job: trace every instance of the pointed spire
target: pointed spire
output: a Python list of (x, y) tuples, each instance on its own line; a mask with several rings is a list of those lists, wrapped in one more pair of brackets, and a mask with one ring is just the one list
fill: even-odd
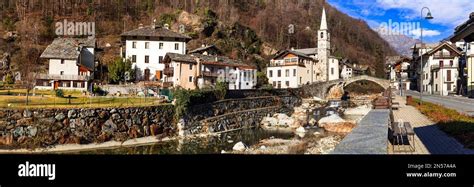
[(325, 8), (323, 6), (322, 16), (321, 21), (320, 30), (326, 30), (328, 29), (327, 25), (326, 16)]

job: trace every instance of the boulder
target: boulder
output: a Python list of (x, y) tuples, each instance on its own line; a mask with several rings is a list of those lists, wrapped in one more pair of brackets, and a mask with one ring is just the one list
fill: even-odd
[(102, 128), (102, 132), (111, 134), (115, 131), (117, 130), (117, 125), (110, 119), (108, 120), (103, 124)]
[(67, 115), (69, 119), (75, 118), (76, 116), (76, 111), (74, 110), (69, 110)]
[(233, 146), (233, 150), (236, 151), (237, 151), (241, 152), (246, 150), (246, 146), (243, 142), (239, 142), (237, 143)]
[(306, 131), (304, 127), (301, 126), (297, 128), (296, 131), (298, 133), (305, 133)]
[(23, 117), (28, 118), (32, 117), (32, 112), (29, 110), (24, 110), (23, 113)]
[(26, 130), (27, 131), (27, 135), (30, 137), (35, 137), (37, 133), (38, 129), (37, 127), (33, 126), (28, 126)]
[(57, 121), (61, 121), (65, 119), (67, 117), (62, 113), (58, 113), (55, 117), (55, 118)]
[(328, 124), (341, 123), (346, 122), (345, 120), (340, 117), (340, 116), (336, 114), (331, 114), (333, 115), (330, 115), (326, 117), (321, 118), (318, 122), (318, 126), (321, 127), (323, 127)]
[(348, 122), (344, 122), (342, 123), (338, 123), (325, 125), (324, 128), (326, 130), (330, 132), (339, 133), (347, 133), (351, 132), (354, 127), (357, 126), (353, 123)]

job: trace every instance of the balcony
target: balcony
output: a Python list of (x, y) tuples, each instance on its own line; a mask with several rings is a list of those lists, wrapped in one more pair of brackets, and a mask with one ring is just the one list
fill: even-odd
[(88, 81), (92, 79), (91, 76), (79, 75), (62, 75), (44, 74), (38, 74), (36, 78), (36, 79), (53, 80), (62, 80), (79, 81)]
[(173, 76), (174, 74), (174, 68), (172, 67), (166, 67), (164, 70), (164, 74), (168, 76)]
[(272, 67), (287, 66), (305, 66), (303, 62), (270, 62), (268, 66), (268, 67)]
[[(448, 65), (444, 64), (441, 68), (441, 69), (444, 68), (454, 68), (458, 67), (456, 66), (453, 64), (454, 65), (446, 64)], [(438, 65), (431, 65), (431, 70), (435, 70), (440, 69), (440, 66)]]
[(202, 74), (204, 77), (218, 77), (219, 75), (217, 72), (203, 71)]
[(454, 55), (447, 53), (440, 53), (438, 54), (434, 54), (433, 57), (435, 59), (453, 59), (457, 56), (455, 55)]
[(162, 85), (164, 88), (168, 88), (173, 86), (173, 82), (163, 82)]

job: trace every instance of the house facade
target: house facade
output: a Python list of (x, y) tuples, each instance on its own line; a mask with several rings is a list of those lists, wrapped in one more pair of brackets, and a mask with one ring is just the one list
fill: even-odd
[(136, 68), (136, 77), (138, 81), (162, 81), (164, 77), (163, 73), (165, 66), (163, 62), (166, 53), (171, 53), (186, 54), (186, 45), (191, 39), (191, 38), (182, 34), (172, 31), (166, 26), (159, 26), (154, 23), (151, 26), (141, 27), (137, 29), (126, 32), (121, 34), (122, 42), (122, 58), (129, 59), (132, 63), (132, 68)]
[(320, 70), (317, 70), (317, 62), (318, 62), (315, 58), (311, 57), (299, 52), (290, 50), (285, 50), (280, 52), (272, 59), (268, 65), (266, 72), (269, 82), (273, 87), (278, 89), (293, 88), (297, 88), (301, 86), (306, 84), (310, 84), (322, 79), (323, 75), (322, 75)]
[[(461, 56), (461, 52), (457, 48), (457, 47), (447, 42), (443, 42), (431, 50), (423, 54), (421, 77), (422, 93), (444, 95), (455, 94), (457, 88), (458, 68), (459, 60)], [(417, 59), (418, 61), (421, 59)]]
[(390, 57), (386, 57), (386, 71), (391, 87), (396, 89), (398, 90), (402, 89), (403, 90), (409, 90), (411, 86), (410, 73), (410, 65), (411, 59), (407, 57), (399, 56), (388, 56)]
[(38, 74), (36, 78), (36, 89), (56, 89), (79, 90), (86, 91), (91, 89), (91, 85), (90, 83), (94, 75), (95, 63), (95, 52), (96, 42), (95, 38), (56, 38), (45, 50), (41, 55), (40, 58), (47, 60), (49, 64), (47, 73)]
[(353, 77), (353, 70), (352, 65), (349, 64), (346, 58), (345, 60), (341, 61), (340, 66), (341, 71), (340, 74), (340, 78), (343, 79), (348, 79)]
[(459, 94), (467, 96), (474, 99), (474, 51), (473, 47), (474, 43), (474, 13), (471, 13), (468, 20), (463, 23), (455, 28), (454, 33), (449, 39), (452, 42), (459, 42), (461, 41), (465, 43), (465, 47), (461, 58), (460, 69), (459, 67), (460, 73), (460, 85)]
[(219, 82), (224, 82), (228, 83), (228, 90), (237, 90), (254, 89), (257, 82), (256, 67), (245, 64), (237, 60), (232, 60), (225, 56), (205, 55), (197, 53), (191, 54), (168, 53), (164, 60), (165, 66), (164, 75), (165, 73), (164, 84), (165, 87), (179, 87), (192, 90), (194, 89), (213, 88)]

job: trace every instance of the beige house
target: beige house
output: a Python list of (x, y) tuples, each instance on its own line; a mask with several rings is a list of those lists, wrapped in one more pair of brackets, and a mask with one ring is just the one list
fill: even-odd
[(273, 85), (273, 87), (278, 89), (285, 88), (297, 88), (305, 84), (310, 84), (315, 82), (322, 77), (321, 71), (317, 69), (317, 61), (313, 58), (302, 53), (290, 50), (285, 50), (278, 53), (271, 61), (267, 68), (267, 76), (269, 80), (269, 84)]
[(193, 54), (186, 54), (186, 55), (174, 53), (167, 53), (164, 59), (165, 69), (164, 71), (165, 79), (163, 86), (166, 87), (180, 87), (186, 89), (196, 89), (211, 88), (215, 86), (219, 81), (228, 83), (230, 90), (254, 89), (257, 82), (256, 67), (245, 64), (239, 61), (230, 59), (224, 56), (217, 56), (205, 55), (197, 53)]

